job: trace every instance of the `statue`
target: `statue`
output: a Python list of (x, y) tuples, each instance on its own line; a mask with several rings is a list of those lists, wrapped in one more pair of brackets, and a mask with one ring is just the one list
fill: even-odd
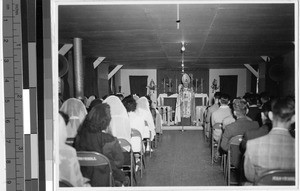
[(177, 125), (180, 121), (182, 126), (187, 126), (194, 125), (196, 124), (195, 109), (195, 95), (193, 90), (194, 89), (190, 87), (191, 80), (189, 76), (185, 73), (182, 77), (182, 84), (179, 85), (178, 90), (178, 94), (176, 103), (175, 116), (175, 122)]

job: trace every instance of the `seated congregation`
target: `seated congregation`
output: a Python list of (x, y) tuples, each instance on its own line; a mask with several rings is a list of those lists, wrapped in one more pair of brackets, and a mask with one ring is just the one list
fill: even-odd
[[(117, 186), (138, 186), (136, 175), (139, 174), (141, 178), (145, 169), (145, 158), (155, 151), (159, 138), (162, 134), (162, 119), (161, 115), (151, 102), (150, 97), (139, 97), (135, 95), (130, 95), (125, 98), (121, 95), (110, 95), (100, 99), (92, 96), (88, 99), (82, 100), (74, 98), (70, 98), (61, 104), (59, 113), (60, 137), (59, 147), (60, 161), (59, 166), (60, 186), (89, 187)], [(211, 164), (220, 163), (227, 185), (295, 185), (295, 99), (289, 96), (280, 98), (270, 96), (266, 93), (257, 94), (247, 93), (241, 98), (230, 99), (228, 95), (217, 91), (214, 95), (213, 105), (207, 107), (204, 113), (203, 135), (206, 141), (210, 143), (211, 155)], [(264, 178), (276, 173), (270, 181)], [(103, 161), (98, 163), (93, 160)]]
[(139, 171), (141, 176), (145, 167), (145, 154), (151, 155), (157, 145), (158, 137), (162, 135), (161, 122), (161, 117), (157, 110), (152, 107), (151, 100), (147, 97), (128, 96), (124, 97), (117, 95), (111, 95), (100, 99), (96, 98), (92, 95), (89, 99), (83, 100), (74, 98), (70, 98), (63, 102), (60, 107), (59, 128), (60, 141), (59, 148), (60, 159), (59, 166), (60, 186), (65, 187), (69, 186), (78, 187), (131, 186), (137, 184), (136, 179), (136, 175)]
[(295, 185), (295, 102), (294, 98), (290, 96), (277, 98), (269, 96), (266, 92), (260, 94), (246, 93), (243, 97), (230, 100), (228, 95), (217, 92), (214, 95), (214, 104), (208, 107), (205, 112), (204, 136), (208, 142), (210, 139), (211, 153), (211, 164), (220, 163), (226, 181), (228, 186), (233, 185)]

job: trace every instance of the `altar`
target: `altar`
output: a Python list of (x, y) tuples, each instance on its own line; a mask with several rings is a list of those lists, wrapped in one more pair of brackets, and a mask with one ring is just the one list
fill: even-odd
[[(161, 95), (161, 93), (158, 97), (157, 102), (157, 106), (160, 113), (162, 117), (163, 123), (164, 126), (169, 125), (167, 126), (175, 125), (175, 118), (176, 102), (178, 95), (177, 93), (169, 96), (166, 95), (168, 94)], [(198, 126), (202, 125), (203, 121), (203, 115), (205, 110), (208, 105), (209, 101), (208, 95), (203, 93), (197, 94), (196, 92), (195, 97), (195, 110), (196, 122), (196, 126)]]

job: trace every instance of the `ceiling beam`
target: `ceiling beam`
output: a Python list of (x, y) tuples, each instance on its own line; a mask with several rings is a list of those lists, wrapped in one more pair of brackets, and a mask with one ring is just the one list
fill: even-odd
[(270, 62), (270, 57), (268, 56), (261, 56), (262, 59), (266, 62)]
[(108, 75), (108, 81), (117, 71), (118, 73), (118, 70), (124, 65), (117, 65)]
[(98, 57), (93, 63), (94, 70), (96, 67), (97, 69), (97, 66), (106, 58), (104, 57)]
[(244, 64), (245, 67), (257, 78), (259, 78), (259, 74), (258, 71), (257, 71), (249, 64)]
[(60, 54), (64, 56), (73, 46), (73, 44), (64, 44), (62, 48), (59, 50), (59, 54)]

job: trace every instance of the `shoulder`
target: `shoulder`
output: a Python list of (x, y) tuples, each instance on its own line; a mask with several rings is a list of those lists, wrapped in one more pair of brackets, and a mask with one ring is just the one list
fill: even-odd
[(102, 138), (103, 142), (107, 143), (112, 142), (116, 142), (117, 140), (117, 138), (112, 135), (108, 133), (102, 133)]

